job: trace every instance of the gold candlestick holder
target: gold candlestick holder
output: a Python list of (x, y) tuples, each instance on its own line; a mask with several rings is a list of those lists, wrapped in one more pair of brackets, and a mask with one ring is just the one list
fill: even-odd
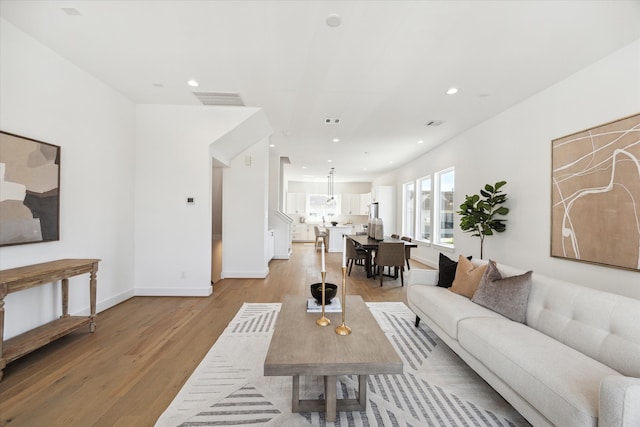
[(320, 326), (327, 326), (331, 324), (330, 319), (328, 319), (325, 315), (325, 284), (326, 272), (321, 272), (322, 282), (322, 314), (320, 318), (316, 320), (317, 325)]
[(342, 321), (341, 325), (337, 327), (335, 331), (337, 335), (345, 336), (351, 334), (351, 328), (345, 324), (346, 308), (346, 281), (347, 267), (343, 265), (342, 270)]

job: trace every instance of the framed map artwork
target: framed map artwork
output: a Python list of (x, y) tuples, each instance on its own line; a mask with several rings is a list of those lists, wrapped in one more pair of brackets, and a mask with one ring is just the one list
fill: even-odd
[(552, 161), (551, 256), (627, 269), (640, 271), (640, 113), (551, 141), (552, 143)]
[(60, 147), (55, 145), (0, 131), (0, 246), (14, 245), (59, 240)]

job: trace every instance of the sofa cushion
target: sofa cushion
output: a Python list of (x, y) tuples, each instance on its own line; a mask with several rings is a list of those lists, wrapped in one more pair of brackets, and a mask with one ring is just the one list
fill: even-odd
[(468, 259), (461, 255), (459, 257), (454, 280), (450, 290), (455, 293), (471, 298), (475, 292), (487, 267), (487, 264), (477, 267)]
[(552, 423), (559, 426), (597, 426), (600, 381), (608, 375), (619, 375), (616, 371), (544, 334), (522, 324), (504, 319), (490, 318), (475, 318), (460, 321), (458, 331), (459, 344), (538, 410)]
[(449, 291), (449, 289), (436, 286), (411, 286), (411, 303), (424, 313), (453, 339), (457, 339), (458, 333), (458, 321), (471, 317), (483, 317), (485, 316), (504, 319), (502, 316), (492, 311), (473, 303), (467, 298)]
[[(458, 262), (453, 260), (449, 258), (445, 255), (440, 252), (439, 255), (439, 275), (438, 279), (437, 286), (448, 288), (451, 287), (454, 280), (457, 266)], [(467, 259), (471, 260), (472, 258), (470, 255)]]
[(532, 277), (532, 286), (527, 309), (527, 324), (549, 336), (611, 367), (624, 375), (640, 378), (640, 312), (640, 300), (588, 288), (564, 281), (543, 276), (534, 273)]
[(511, 320), (524, 323), (526, 319), (527, 302), (531, 286), (531, 271), (521, 275), (503, 278), (495, 263), (490, 261), (477, 289), (472, 298), (473, 302), (481, 305), (503, 315)]

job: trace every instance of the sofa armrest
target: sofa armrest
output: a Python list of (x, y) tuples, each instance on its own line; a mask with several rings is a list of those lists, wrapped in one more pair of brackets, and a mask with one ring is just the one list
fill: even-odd
[(603, 380), (600, 386), (599, 415), (598, 425), (605, 427), (625, 427), (640, 426), (640, 378), (627, 377), (623, 376), (607, 376)]
[(414, 269), (410, 269), (408, 276), (408, 285), (431, 285), (433, 286), (437, 284), (438, 280), (438, 270)]

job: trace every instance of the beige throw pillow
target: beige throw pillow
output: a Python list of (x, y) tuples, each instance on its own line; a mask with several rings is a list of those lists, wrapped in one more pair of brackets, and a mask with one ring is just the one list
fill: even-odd
[(467, 258), (460, 254), (454, 280), (451, 287), (451, 291), (469, 298), (473, 296), (487, 267), (487, 264), (476, 268)]

